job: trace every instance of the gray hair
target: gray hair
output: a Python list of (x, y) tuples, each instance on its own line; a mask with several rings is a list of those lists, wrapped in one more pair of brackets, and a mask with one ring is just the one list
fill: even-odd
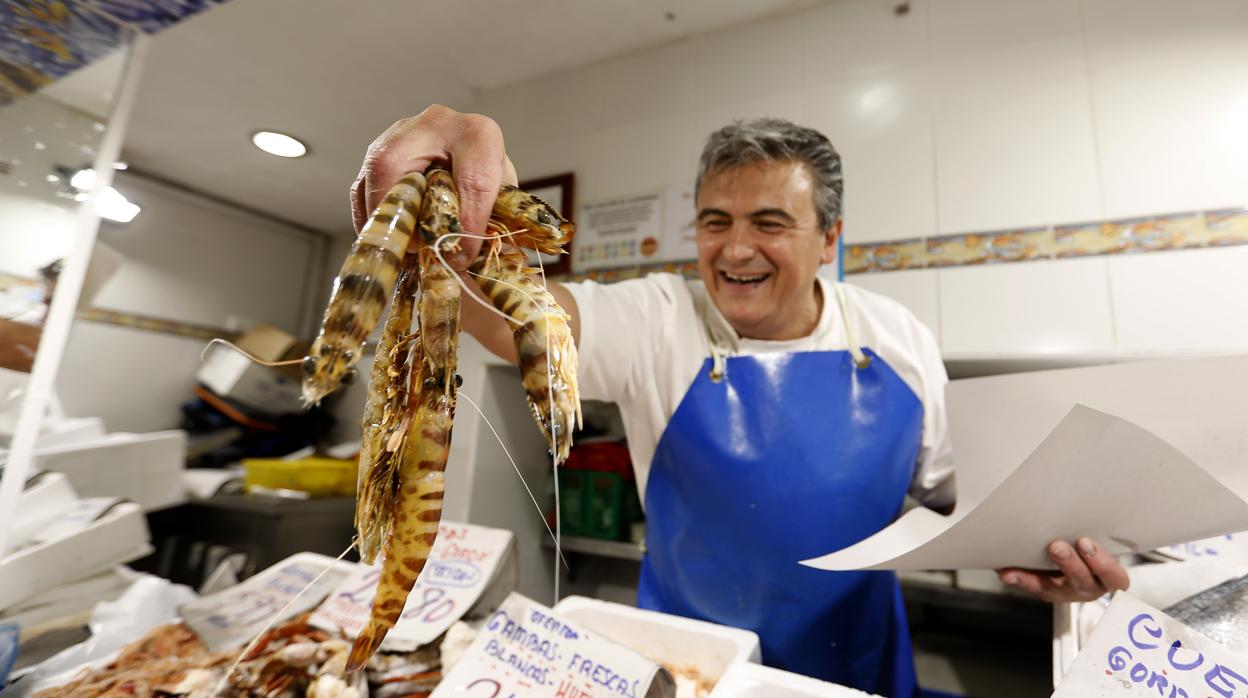
[(702, 153), (695, 188), (695, 198), (705, 177), (712, 173), (748, 164), (764, 162), (792, 161), (804, 163), (809, 167), (815, 182), (814, 203), (821, 230), (828, 230), (842, 214), (843, 176), (840, 156), (826, 136), (816, 130), (800, 126), (784, 119), (762, 118), (749, 121), (737, 121), (710, 134)]

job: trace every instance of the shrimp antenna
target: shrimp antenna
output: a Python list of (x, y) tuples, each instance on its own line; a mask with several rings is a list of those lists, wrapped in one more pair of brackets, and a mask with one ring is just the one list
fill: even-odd
[(302, 363), (303, 359), (295, 359), (280, 361), (269, 361), (263, 360), (255, 356), (233, 343), (227, 340), (219, 338), (213, 338), (205, 347), (201, 354), (201, 363), (205, 360), (209, 349), (215, 344), (221, 344), (226, 346), (238, 353), (241, 354), (254, 363), (265, 366), (272, 367), (295, 365)]
[[(558, 545), (558, 537), (546, 521), (545, 517), (541, 515), (541, 508), (517, 464), (494, 427), (478, 405), (465, 393), (460, 389), (458, 396), (464, 399), (475, 409), (497, 440), (529, 495), (537, 511), (553, 541)], [(570, 570), (570, 566), (563, 556), (562, 551), (556, 549), (566, 568)]]

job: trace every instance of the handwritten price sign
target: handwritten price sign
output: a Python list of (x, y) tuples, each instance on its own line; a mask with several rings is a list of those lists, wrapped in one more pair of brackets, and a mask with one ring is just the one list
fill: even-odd
[[(469, 610), (493, 580), (512, 543), (513, 535), (510, 531), (444, 521), (439, 528), (439, 535), (429, 559), (407, 601), (399, 621), (383, 642), (382, 650), (401, 652), (411, 651), (434, 640)], [(361, 565), (342, 582), (312, 617), (311, 623), (324, 629), (343, 632), (347, 637), (355, 638), (367, 623), (381, 571), (380, 565), (371, 567)]]
[(1158, 549), (1157, 552), (1165, 556), (1182, 561), (1205, 558), (1218, 558), (1231, 562), (1248, 562), (1248, 532), (1214, 537), (1197, 541), (1177, 544)]
[[(236, 586), (187, 604), (179, 609), (184, 620), (213, 651), (220, 651), (248, 642), (273, 620), (282, 621), (313, 608), (347, 577), (349, 569), (359, 566), (306, 551), (287, 558)], [(297, 596), (297, 601), (279, 616), (279, 612)], [(317, 580), (318, 575), (328, 569), (326, 573)]]
[(431, 698), (517, 698), (521, 696), (560, 698), (644, 698), (659, 668), (656, 664), (637, 653), (558, 617), (548, 608), (514, 592), (489, 619), (464, 657), (431, 694)]
[(1086, 646), (1081, 652), (1052, 698), (1087, 698), (1093, 696), (1162, 696), (1168, 698), (1248, 698), (1248, 660), (1238, 657), (1174, 619), (1121, 591), (1116, 595)]

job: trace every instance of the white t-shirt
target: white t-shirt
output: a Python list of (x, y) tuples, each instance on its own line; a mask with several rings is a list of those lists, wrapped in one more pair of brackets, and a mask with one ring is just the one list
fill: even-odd
[[(808, 336), (794, 340), (772, 341), (739, 338), (709, 299), (703, 284), (674, 274), (652, 274), (647, 277), (606, 285), (590, 281), (565, 284), (577, 302), (580, 317), (579, 382), (581, 398), (614, 402), (620, 407), (642, 502), (653, 455), (665, 428), (710, 352), (708, 325), (730, 355), (848, 349), (849, 343), (834, 283), (819, 277), (823, 299), (821, 315), (815, 330)], [(922, 443), (910, 494), (927, 506), (941, 508), (954, 503), (953, 465), (944, 404), (944, 387), (948, 379), (933, 335), (905, 307), (888, 298), (848, 284), (841, 284), (857, 342), (885, 360), (921, 401), (924, 411)]]

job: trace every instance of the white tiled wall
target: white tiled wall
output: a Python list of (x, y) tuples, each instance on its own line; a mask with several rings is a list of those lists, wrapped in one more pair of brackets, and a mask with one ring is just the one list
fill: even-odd
[(1245, 205), (1248, 194), (1248, 4), (1238, 0), (1206, 0), (1178, 3), (1161, 0), (1089, 0), (1084, 7), (1097, 141), (1099, 146), (1106, 216), (1115, 217)]
[[(775, 114), (827, 132), (844, 157), (846, 179), (846, 241), (857, 243), (1246, 205), (1248, 201), (1248, 4), (1242, 0), (915, 0), (904, 17), (881, 0), (846, 0), (682, 41), (482, 94), (472, 108), (498, 118), (522, 178), (575, 171), (579, 203), (692, 181), (701, 145), (709, 132), (735, 118)], [(1110, 352), (1159, 343), (1136, 338), (1132, 318), (1124, 318), (1120, 348), (1111, 316), (1109, 262), (1017, 263), (984, 270), (942, 270), (918, 275), (854, 279), (902, 300), (939, 328), (947, 351), (977, 354), (1057, 350)], [(1232, 273), (1227, 250), (1209, 252), (1208, 274)], [(1158, 262), (1113, 261), (1115, 290), (1126, 278), (1117, 267)], [(1030, 308), (1028, 319), (1001, 304)], [(933, 285), (941, 289), (939, 299), (922, 295)]]
[(948, 357), (1040, 355), (1104, 355), (1114, 351), (1114, 324), (1106, 278), (1106, 258), (1093, 258), (944, 269), (939, 271), (942, 350)]
[(1110, 285), (1117, 324), (1119, 348), (1124, 353), (1156, 354), (1170, 351), (1215, 352), (1248, 346), (1248, 246), (1239, 248), (1192, 250), (1108, 258)]
[(885, 274), (867, 274), (850, 277), (849, 283), (892, 298), (903, 304), (925, 325), (932, 331), (938, 342), (942, 342), (941, 304), (940, 283), (937, 270), (908, 270)]

